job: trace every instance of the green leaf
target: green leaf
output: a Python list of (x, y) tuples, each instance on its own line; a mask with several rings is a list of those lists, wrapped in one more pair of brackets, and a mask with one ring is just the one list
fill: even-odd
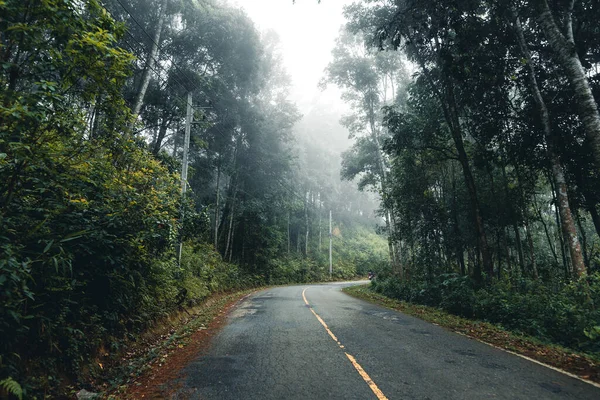
[(22, 400), (24, 392), (20, 384), (14, 380), (10, 377), (0, 381), (0, 387), (1, 387), (9, 393), (15, 396), (20, 400)]
[(43, 254), (45, 254), (51, 247), (54, 242), (54, 240), (50, 240), (47, 244), (43, 251)]
[(83, 230), (81, 231), (75, 232), (68, 235), (60, 241), (62, 243), (77, 239), (91, 232), (88, 230)]

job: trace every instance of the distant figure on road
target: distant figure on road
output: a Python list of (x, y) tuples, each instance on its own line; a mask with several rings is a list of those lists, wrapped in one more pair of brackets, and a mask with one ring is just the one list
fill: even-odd
[(375, 276), (374, 272), (370, 271), (368, 273), (368, 278), (369, 280), (373, 280)]

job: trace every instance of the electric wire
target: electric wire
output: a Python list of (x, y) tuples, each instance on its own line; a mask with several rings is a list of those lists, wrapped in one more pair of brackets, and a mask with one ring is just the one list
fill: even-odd
[[(138, 21), (129, 10), (122, 2), (121, 0), (116, 0), (117, 2), (123, 9), (131, 19), (150, 40), (157, 48), (161, 53), (164, 53), (164, 50), (145, 29)], [(196, 85), (187, 77), (183, 75), (184, 80), (187, 78), (188, 82), (187, 82), (192, 90), (196, 90)], [(171, 59), (169, 60), (176, 69), (180, 69), (180, 67)], [(155, 60), (156, 63), (156, 59)]]

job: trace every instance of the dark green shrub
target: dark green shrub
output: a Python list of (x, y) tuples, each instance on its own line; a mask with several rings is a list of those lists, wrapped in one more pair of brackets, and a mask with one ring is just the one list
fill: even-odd
[(477, 289), (470, 278), (453, 275), (438, 276), (433, 282), (400, 281), (396, 278), (389, 276), (380, 277), (371, 285), (374, 290), (389, 297), (420, 304), (438, 307), (454, 314), (500, 324), (509, 329), (579, 350), (594, 352), (600, 352), (600, 335), (594, 335), (600, 325), (600, 312), (595, 305), (600, 304), (600, 274), (596, 273), (583, 280), (565, 285), (558, 291), (540, 281), (525, 280), (514, 283), (508, 280), (497, 281), (485, 288)]

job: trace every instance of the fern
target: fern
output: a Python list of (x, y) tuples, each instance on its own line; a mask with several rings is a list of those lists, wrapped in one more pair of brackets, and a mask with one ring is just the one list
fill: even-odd
[(9, 377), (9, 378), (1, 380), (0, 383), (0, 387), (7, 391), (8, 393), (14, 395), (20, 400), (24, 399), (23, 398), (23, 390), (19, 383), (12, 379), (12, 377)]

